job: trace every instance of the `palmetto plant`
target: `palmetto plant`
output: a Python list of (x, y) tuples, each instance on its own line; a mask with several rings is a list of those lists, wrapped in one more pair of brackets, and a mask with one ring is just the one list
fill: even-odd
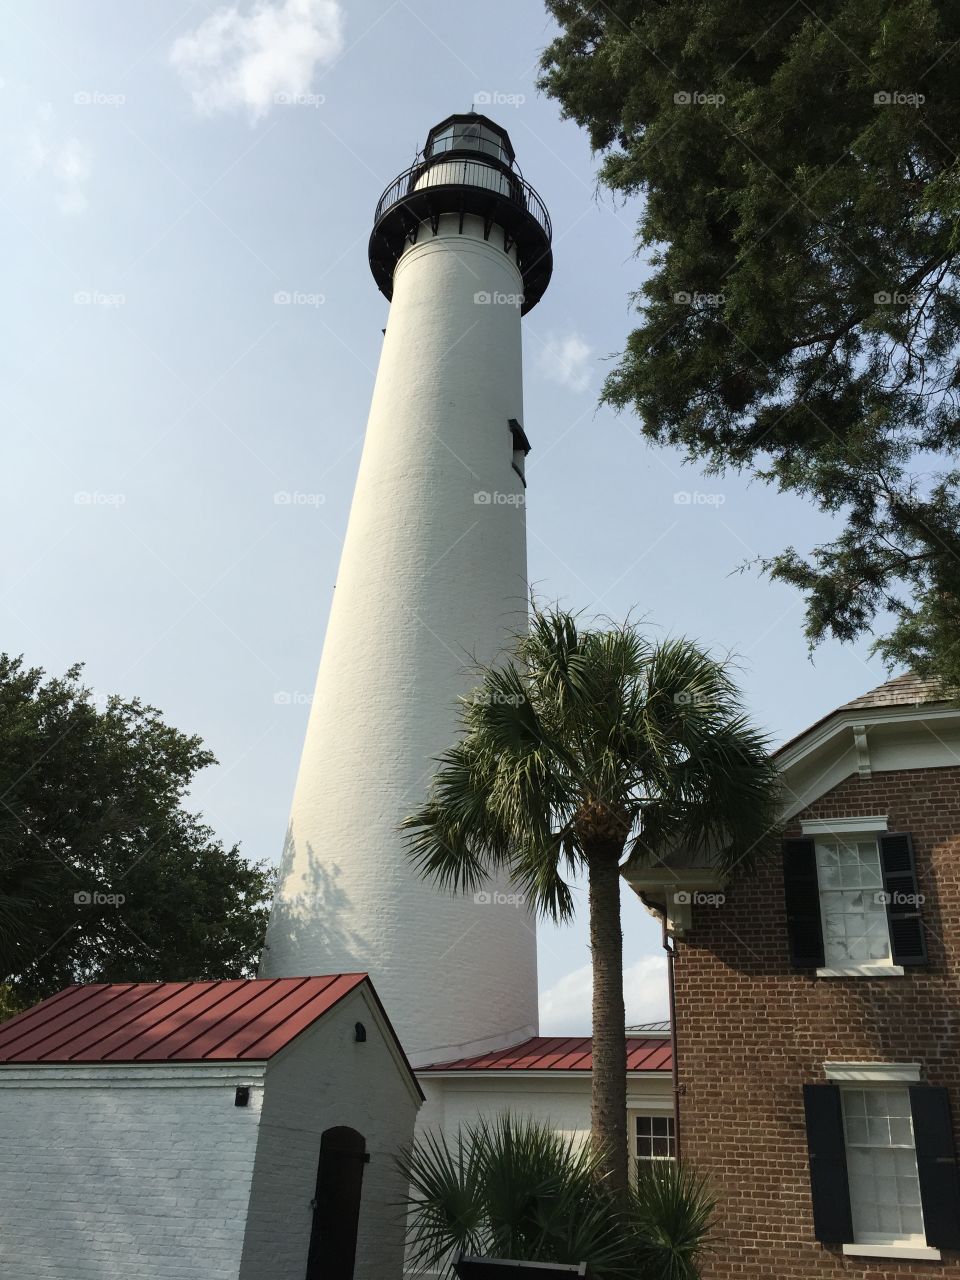
[(461, 1130), (452, 1144), (439, 1134), (427, 1134), (398, 1162), (409, 1188), (407, 1211), (408, 1262), (415, 1271), (450, 1272), (450, 1263), (461, 1250), (469, 1254), (543, 1262), (586, 1263), (593, 1280), (695, 1280), (697, 1258), (704, 1248), (715, 1204), (701, 1179), (664, 1160), (638, 1178), (623, 1201), (616, 1200), (603, 1173), (601, 1152), (551, 1131), (547, 1126), (507, 1115), (489, 1123), (482, 1120)]
[(591, 1123), (593, 1140), (615, 1195), (627, 1191), (626, 1056), (619, 876), (627, 863), (655, 861), (673, 849), (697, 850), (722, 872), (758, 855), (770, 837), (776, 817), (778, 778), (763, 736), (749, 724), (729, 668), (686, 639), (649, 640), (633, 625), (583, 630), (572, 613), (534, 608), (530, 627), (501, 664), (479, 669), (479, 689), (462, 703), (462, 736), (441, 755), (428, 802), (407, 820), (409, 854), (423, 876), (452, 892), (475, 892), (491, 873), (506, 872), (536, 911), (560, 922), (574, 914), (570, 880), (585, 871), (589, 889), (589, 918), (593, 973), (593, 1057)]

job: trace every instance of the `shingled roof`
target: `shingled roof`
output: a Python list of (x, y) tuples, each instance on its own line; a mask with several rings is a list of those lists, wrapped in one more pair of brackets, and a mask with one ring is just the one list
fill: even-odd
[(835, 708), (789, 739), (774, 751), (774, 756), (780, 755), (837, 715), (852, 712), (882, 710), (886, 708), (913, 707), (940, 702), (945, 703), (952, 701), (944, 692), (936, 679), (922, 678), (913, 673), (905, 673)]

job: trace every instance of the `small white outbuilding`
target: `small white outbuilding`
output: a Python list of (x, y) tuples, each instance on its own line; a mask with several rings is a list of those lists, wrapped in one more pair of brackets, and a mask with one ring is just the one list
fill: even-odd
[(320, 977), (73, 986), (0, 1026), (0, 1274), (23, 1280), (310, 1280), (401, 1280), (403, 1259), (402, 1180), (394, 1167), (394, 1154), (411, 1141), (422, 1094), (367, 975), (345, 974)]

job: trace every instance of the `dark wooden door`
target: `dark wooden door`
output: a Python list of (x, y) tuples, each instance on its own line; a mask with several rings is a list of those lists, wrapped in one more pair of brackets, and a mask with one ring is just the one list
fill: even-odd
[(305, 1280), (353, 1280), (356, 1252), (363, 1170), (367, 1158), (364, 1136), (349, 1127), (333, 1127), (322, 1134), (315, 1195), (313, 1203), (313, 1219)]

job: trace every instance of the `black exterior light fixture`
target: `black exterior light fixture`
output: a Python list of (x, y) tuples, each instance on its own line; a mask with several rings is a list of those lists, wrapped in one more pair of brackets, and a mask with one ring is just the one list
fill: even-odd
[(569, 1280), (573, 1276), (590, 1278), (586, 1263), (574, 1264), (548, 1263), (477, 1257), (469, 1257), (461, 1253), (454, 1265), (457, 1276), (462, 1280)]
[(358, 1021), (355, 1025), (354, 1034), (355, 1042), (360, 1043), (366, 1042), (367, 1038), (367, 1034), (365, 1026), (363, 1023)]
[(376, 284), (388, 300), (392, 297), (394, 268), (405, 249), (423, 236), (437, 235), (441, 217), (457, 219), (460, 235), (467, 215), (482, 219), (484, 239), (496, 238), (506, 252), (514, 251), (523, 282), (522, 315), (531, 310), (541, 298), (552, 275), (552, 229), (548, 211), (535, 189), (522, 178), (507, 131), (484, 115), (473, 112), (449, 117), (432, 128), (414, 164), (398, 176), (380, 197), (367, 253)]
[(244, 1107), (248, 1106), (250, 1097), (250, 1086), (236, 1086), (234, 1106), (239, 1107)]

